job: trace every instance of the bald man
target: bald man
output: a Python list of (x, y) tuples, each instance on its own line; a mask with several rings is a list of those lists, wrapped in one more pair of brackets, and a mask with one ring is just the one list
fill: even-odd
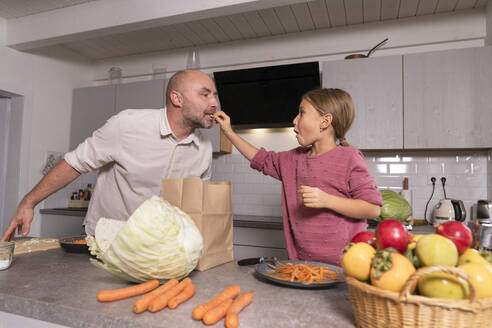
[(115, 115), (72, 151), (65, 154), (64, 159), (51, 169), (29, 193), (22, 200), (1, 240), (13, 239), (16, 231), (23, 236), (27, 236), (33, 219), (34, 207), (48, 196), (62, 188), (74, 180), (81, 174), (99, 170), (96, 186), (84, 221), (86, 233), (94, 235), (96, 222), (101, 216), (125, 221), (143, 201), (151, 196), (160, 194), (161, 178), (172, 178), (199, 177), (207, 181), (211, 177), (212, 143), (196, 128), (210, 128), (213, 124), (213, 116), (218, 106), (216, 89), (212, 80), (203, 72), (186, 70), (177, 72), (170, 78), (166, 93), (166, 107), (162, 109), (127, 109)]

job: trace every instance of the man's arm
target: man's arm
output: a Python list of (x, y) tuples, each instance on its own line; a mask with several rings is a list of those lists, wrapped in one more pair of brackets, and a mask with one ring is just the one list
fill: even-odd
[(62, 160), (54, 166), (40, 181), (21, 201), (6, 231), (2, 237), (2, 241), (10, 240), (14, 237), (16, 228), (18, 229), (18, 233), (27, 236), (30, 231), (30, 226), (33, 219), (34, 211), (35, 206), (50, 195), (62, 188), (77, 178), (80, 174), (64, 160)]

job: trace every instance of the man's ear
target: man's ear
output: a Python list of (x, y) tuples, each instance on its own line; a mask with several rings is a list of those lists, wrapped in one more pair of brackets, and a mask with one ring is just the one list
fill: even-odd
[(181, 94), (178, 91), (174, 90), (170, 92), (170, 99), (173, 106), (181, 108), (183, 104), (183, 98)]
[(331, 125), (333, 118), (332, 114), (326, 114), (322, 116), (321, 127), (322, 129), (326, 129), (327, 128)]

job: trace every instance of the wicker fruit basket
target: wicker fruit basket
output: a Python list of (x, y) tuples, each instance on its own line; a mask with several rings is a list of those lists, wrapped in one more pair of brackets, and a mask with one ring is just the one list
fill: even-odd
[[(387, 328), (400, 327), (431, 328), (454, 328), (458, 327), (487, 328), (492, 327), (492, 298), (478, 299), (473, 286), (465, 273), (453, 267), (437, 266), (421, 268), (410, 277), (400, 293), (384, 290), (362, 282), (350, 277), (346, 278), (348, 285), (357, 327), (364, 328), (382, 327)], [(432, 298), (411, 294), (415, 287), (419, 278), (431, 272), (443, 272), (452, 274), (467, 281), (470, 291), (468, 300), (455, 300)]]

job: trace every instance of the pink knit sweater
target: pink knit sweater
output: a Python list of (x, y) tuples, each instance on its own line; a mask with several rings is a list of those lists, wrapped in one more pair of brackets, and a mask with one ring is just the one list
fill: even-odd
[(355, 199), (361, 199), (377, 205), (382, 206), (382, 199), (375, 182), (368, 170), (363, 156), (359, 150), (351, 147), (339, 146), (319, 156), (310, 156), (310, 148), (301, 147), (283, 152), (268, 152), (262, 147), (251, 161), (251, 167), (255, 169), (282, 181), (282, 207), (284, 231), (289, 259), (300, 260), (317, 261), (336, 265), (340, 265), (343, 249), (355, 234), (366, 229), (366, 220), (348, 218), (338, 213), (328, 209), (322, 209), (308, 208), (303, 205), (301, 196), (297, 192), (301, 185), (316, 187), (330, 194), (341, 197)]

